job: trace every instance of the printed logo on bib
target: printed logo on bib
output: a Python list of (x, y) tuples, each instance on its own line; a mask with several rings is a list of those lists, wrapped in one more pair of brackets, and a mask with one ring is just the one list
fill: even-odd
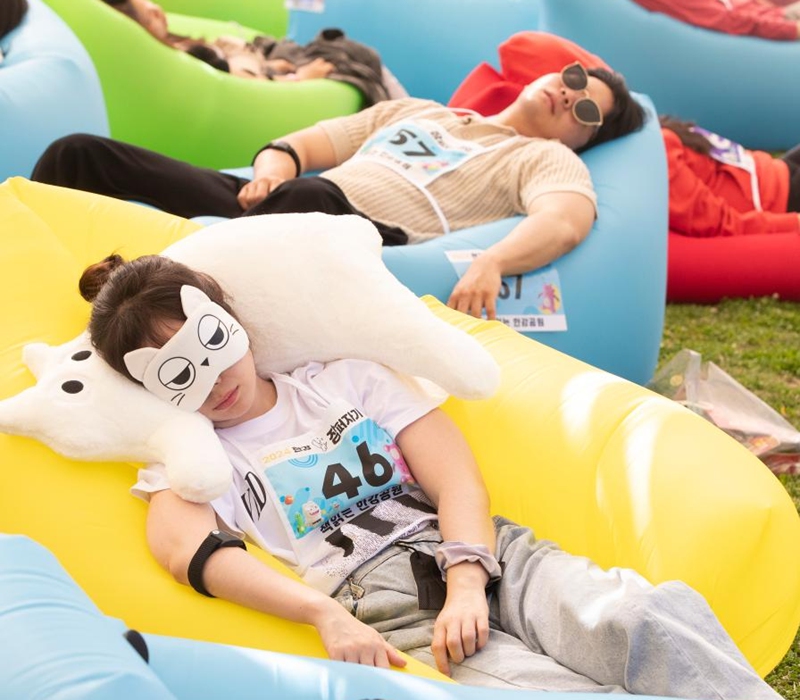
[(459, 139), (453, 136), (439, 124), (431, 120), (417, 119), (412, 121), (400, 121), (382, 129), (363, 145), (353, 157), (369, 160), (391, 168), (419, 187), (424, 187), (442, 175), (455, 169), (465, 161), (490, 150), (475, 142)]
[(327, 534), (383, 500), (399, 497), (405, 492), (403, 485), (414, 481), (398, 448), (387, 432), (357, 409), (340, 410), (330, 414), (330, 418), (314, 437), (305, 436), (272, 449), (260, 458), (266, 465), (263, 473), (272, 488), (292, 534), (298, 540), (317, 530)]
[[(558, 271), (550, 266), (527, 273), (503, 278), (500, 292), (497, 301), (497, 320), (514, 329), (523, 332), (555, 332), (567, 330), (567, 321), (562, 296), (562, 289)], [(460, 279), (472, 263), (483, 251), (479, 250), (451, 250), (444, 253)]]
[(758, 179), (755, 162), (751, 154), (741, 145), (715, 133), (694, 125), (691, 130), (705, 137), (711, 145), (711, 149), (708, 154), (712, 158), (720, 162), (743, 170), (749, 174), (751, 183), (751, 194), (755, 209), (761, 211), (762, 209)]
[(747, 169), (747, 153), (743, 146), (717, 134), (700, 127), (695, 126), (691, 128), (695, 133), (699, 133), (707, 139), (711, 145), (711, 150), (709, 155), (716, 160), (738, 167)]

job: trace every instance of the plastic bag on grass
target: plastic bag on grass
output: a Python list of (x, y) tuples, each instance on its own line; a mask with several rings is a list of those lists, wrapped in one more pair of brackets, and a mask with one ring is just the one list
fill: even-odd
[(647, 387), (680, 403), (702, 416), (733, 437), (761, 459), (774, 473), (800, 473), (800, 433), (776, 411), (739, 383), (714, 363), (709, 361), (703, 362), (700, 353), (686, 349), (676, 354), (668, 363), (658, 370)]

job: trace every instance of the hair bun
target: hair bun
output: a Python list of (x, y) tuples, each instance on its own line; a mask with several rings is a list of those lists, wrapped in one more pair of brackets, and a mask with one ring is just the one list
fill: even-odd
[(92, 303), (115, 269), (125, 264), (125, 260), (119, 254), (113, 254), (100, 261), (91, 265), (84, 270), (79, 281), (79, 290), (82, 297)]

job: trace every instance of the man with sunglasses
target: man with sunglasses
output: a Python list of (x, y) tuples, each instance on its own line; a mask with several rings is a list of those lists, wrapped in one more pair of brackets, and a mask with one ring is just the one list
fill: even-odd
[[(255, 156), (253, 181), (195, 167), (139, 148), (99, 137), (71, 136), (52, 144), (32, 173), (35, 180), (148, 203), (181, 216), (215, 215), (229, 217), (253, 214), (322, 211), (331, 214), (358, 214), (373, 221), (387, 246), (416, 243), (457, 230), (519, 215), (525, 216), (506, 237), (482, 253), (458, 282), (448, 303), (461, 311), (493, 318), (502, 277), (540, 268), (571, 250), (590, 233), (596, 214), (596, 200), (588, 170), (574, 153), (641, 128), (645, 111), (631, 96), (620, 76), (604, 69), (587, 69), (575, 62), (528, 85), (511, 105), (492, 118), (450, 109), (435, 102), (411, 98), (381, 102), (356, 114), (328, 120), (266, 144)], [(299, 177), (310, 171), (322, 171), (315, 177)]]

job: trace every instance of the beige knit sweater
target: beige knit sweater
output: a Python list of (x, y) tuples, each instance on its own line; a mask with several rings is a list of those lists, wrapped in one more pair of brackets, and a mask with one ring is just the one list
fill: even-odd
[(417, 116), (438, 123), (455, 137), (489, 146), (502, 142), (501, 146), (468, 160), (455, 170), (443, 175), (428, 185), (428, 190), (438, 203), (452, 231), (530, 212), (536, 197), (553, 192), (572, 192), (584, 195), (596, 206), (596, 199), (588, 170), (579, 157), (558, 141), (518, 136), (513, 129), (495, 124), (476, 114), (456, 113), (434, 102), (409, 98), (382, 102), (357, 114), (319, 122), (333, 144), (338, 165), (321, 175), (337, 184), (355, 207), (374, 220), (402, 228), (413, 243), (439, 236), (444, 232), (438, 215), (426, 196), (396, 172), (378, 163), (350, 159), (373, 133), (385, 126)]

